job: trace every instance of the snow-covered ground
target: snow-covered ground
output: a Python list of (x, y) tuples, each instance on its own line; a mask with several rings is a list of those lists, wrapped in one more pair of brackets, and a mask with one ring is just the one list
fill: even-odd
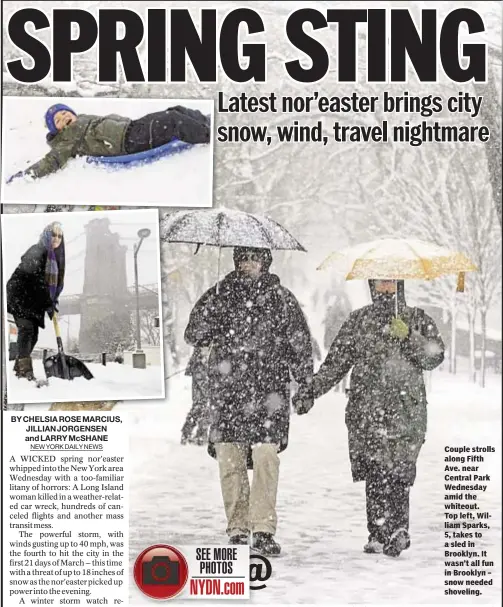
[[(61, 100), (55, 98), (21, 97), (5, 97), (3, 113), (3, 182), (2, 187), (4, 203), (35, 203), (87, 205), (92, 204), (106, 205), (110, 204), (173, 207), (208, 207), (212, 204), (213, 144), (201, 145), (143, 166), (115, 169), (90, 165), (82, 158), (71, 160), (62, 171), (35, 181), (15, 180), (9, 185), (4, 184), (7, 178), (42, 158), (50, 150), (45, 140), (46, 131), (44, 117), (47, 107)], [(179, 104), (213, 115), (213, 101), (92, 98), (66, 98), (62, 101), (79, 113), (103, 115), (113, 113), (135, 118)]]
[[(278, 500), (279, 522), (277, 537), (285, 554), (272, 562), (273, 574), (265, 589), (252, 592), (252, 604), (454, 604), (500, 604), (501, 592), (501, 376), (490, 376), (487, 389), (483, 389), (446, 374), (434, 373), (429, 401), (429, 432), (419, 460), (417, 480), (411, 495), (411, 524), (412, 546), (397, 559), (362, 553), (362, 547), (366, 539), (364, 485), (351, 481), (344, 416), (345, 397), (333, 392), (318, 401), (308, 415), (292, 418), (289, 447), (281, 456), (281, 473)], [(130, 571), (139, 552), (155, 542), (177, 545), (226, 543), (225, 521), (216, 463), (202, 447), (180, 446), (180, 430), (190, 405), (190, 384), (188, 378), (178, 375), (168, 384), (166, 401), (153, 403), (119, 403), (113, 411), (129, 412), (131, 417), (130, 546)], [(491, 475), (488, 491), (479, 497), (480, 508), (491, 513), (490, 528), (478, 545), (487, 551), (487, 559), (496, 562), (492, 571), (493, 585), (482, 587), (483, 595), (477, 598), (472, 595), (444, 596), (444, 451), (446, 446), (494, 446), (497, 452), (486, 456), (480, 471)], [(152, 601), (139, 592), (131, 574), (130, 583), (130, 605), (149, 605)], [(36, 409), (46, 409), (48, 405), (38, 405)], [(206, 601), (210, 606), (218, 601)]]
[[(35, 384), (24, 379), (17, 379), (13, 370), (14, 361), (10, 361), (7, 387), (9, 404), (81, 401), (118, 400), (161, 399), (164, 395), (164, 369), (159, 365), (151, 365), (144, 369), (135, 369), (128, 365), (108, 362), (106, 366), (91, 363), (85, 364), (95, 377), (90, 380), (80, 377), (71, 381), (55, 378), (49, 379), (49, 385), (37, 388)], [(34, 360), (33, 365), (35, 376), (40, 379), (45, 379), (45, 374), (41, 360)]]
[[(292, 418), (289, 448), (282, 454), (278, 507), (279, 522), (277, 538), (283, 547), (284, 556), (273, 561), (273, 575), (266, 588), (252, 593), (252, 601), (270, 604), (315, 603), (422, 604), (443, 603), (462, 604), (499, 602), (501, 587), (501, 387), (499, 376), (490, 378), (490, 387), (484, 390), (442, 374), (434, 374), (429, 405), (429, 433), (419, 461), (418, 478), (411, 495), (411, 521), (412, 547), (395, 560), (381, 555), (366, 555), (361, 551), (366, 539), (364, 485), (351, 480), (347, 450), (347, 436), (344, 421), (345, 396), (333, 393), (319, 400), (308, 415)], [(183, 376), (172, 385), (165, 405), (146, 408), (131, 440), (131, 452), (135, 454), (131, 485), (130, 551), (131, 564), (142, 549), (153, 543), (164, 542), (176, 545), (226, 542), (224, 514), (216, 463), (202, 448), (179, 445), (180, 430), (190, 403), (190, 385)], [(482, 470), (492, 478), (487, 492), (479, 498), (480, 507), (492, 513), (491, 528), (480, 543), (497, 566), (493, 569), (494, 586), (486, 586), (481, 597), (466, 596), (444, 597), (444, 450), (446, 445), (495, 446), (497, 453), (487, 456)], [(131, 579), (131, 603), (147, 604), (148, 600), (140, 595)]]

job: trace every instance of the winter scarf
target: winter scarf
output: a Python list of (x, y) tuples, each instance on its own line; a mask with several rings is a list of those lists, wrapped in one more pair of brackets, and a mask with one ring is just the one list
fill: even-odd
[(61, 228), (60, 224), (55, 222), (45, 227), (41, 236), (41, 240), (47, 252), (47, 257), (45, 269), (45, 280), (48, 287), (52, 301), (56, 303), (64, 285), (64, 243), (63, 238), (58, 249), (53, 249), (52, 244), (52, 232), (57, 227)]

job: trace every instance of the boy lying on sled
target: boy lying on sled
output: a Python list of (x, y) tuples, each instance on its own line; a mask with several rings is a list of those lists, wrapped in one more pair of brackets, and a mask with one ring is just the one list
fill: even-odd
[(27, 176), (36, 179), (49, 175), (64, 167), (70, 159), (80, 156), (117, 156), (138, 153), (164, 145), (174, 139), (193, 144), (208, 143), (210, 139), (210, 117), (203, 115), (200, 111), (179, 106), (171, 107), (163, 111), (152, 113), (135, 120), (114, 114), (103, 116), (79, 114), (64, 104), (55, 104), (48, 109), (45, 115), (45, 121), (48, 131), (46, 138), (51, 150), (40, 160), (24, 171), (20, 171), (10, 178), (9, 182), (18, 177)]

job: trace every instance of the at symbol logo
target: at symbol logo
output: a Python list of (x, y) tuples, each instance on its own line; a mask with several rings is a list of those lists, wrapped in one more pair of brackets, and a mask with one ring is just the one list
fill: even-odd
[(265, 582), (271, 577), (272, 571), (272, 567), (269, 560), (264, 556), (257, 554), (250, 554), (250, 589), (254, 590), (266, 588), (266, 584), (256, 585), (252, 585), (253, 582)]

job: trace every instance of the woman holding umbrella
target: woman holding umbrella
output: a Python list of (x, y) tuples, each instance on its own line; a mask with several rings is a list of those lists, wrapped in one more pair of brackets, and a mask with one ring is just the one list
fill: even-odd
[[(410, 546), (409, 525), (409, 493), (416, 476), (416, 461), (426, 436), (427, 404), (423, 372), (440, 366), (444, 358), (444, 345), (434, 321), (422, 309), (406, 306), (403, 278), (427, 280), (458, 272), (458, 291), (464, 290), (464, 272), (476, 270), (475, 266), (462, 254), (423, 241), (388, 238), (362, 244), (340, 253), (332, 254), (319, 268), (334, 260), (339, 260), (348, 280), (368, 278), (372, 303), (351, 313), (334, 339), (327, 356), (313, 380), (314, 398), (320, 397), (336, 385), (351, 371), (350, 387), (345, 419), (348, 431), (349, 453), (353, 480), (366, 482), (368, 542), (363, 549), (368, 553), (382, 552), (394, 558)], [(294, 399), (303, 397), (302, 389)]]
[(13, 316), (18, 329), (17, 346), (17, 356), (14, 367), (17, 378), (26, 378), (31, 381), (35, 380), (31, 355), (38, 340), (39, 328), (45, 328), (44, 318), (46, 313), (52, 318), (57, 309), (58, 299), (63, 289), (65, 272), (65, 250), (63, 230), (60, 222), (52, 222), (44, 228), (38, 242), (29, 248), (22, 257), (20, 263), (6, 284), (7, 304), (7, 311)]
[[(408, 307), (405, 302), (403, 281), (389, 280), (369, 280), (372, 304), (351, 313), (331, 345), (328, 355), (313, 380), (314, 397), (318, 398), (334, 387), (352, 370), (346, 417), (351, 468), (354, 482), (365, 480), (369, 539), (363, 550), (369, 553), (383, 552), (389, 556), (397, 556), (410, 545), (409, 528), (409, 491), (416, 478), (416, 462), (426, 434), (427, 406), (423, 371), (435, 369), (444, 359), (444, 345), (433, 320), (420, 309)], [(294, 398), (302, 398), (301, 392)]]

